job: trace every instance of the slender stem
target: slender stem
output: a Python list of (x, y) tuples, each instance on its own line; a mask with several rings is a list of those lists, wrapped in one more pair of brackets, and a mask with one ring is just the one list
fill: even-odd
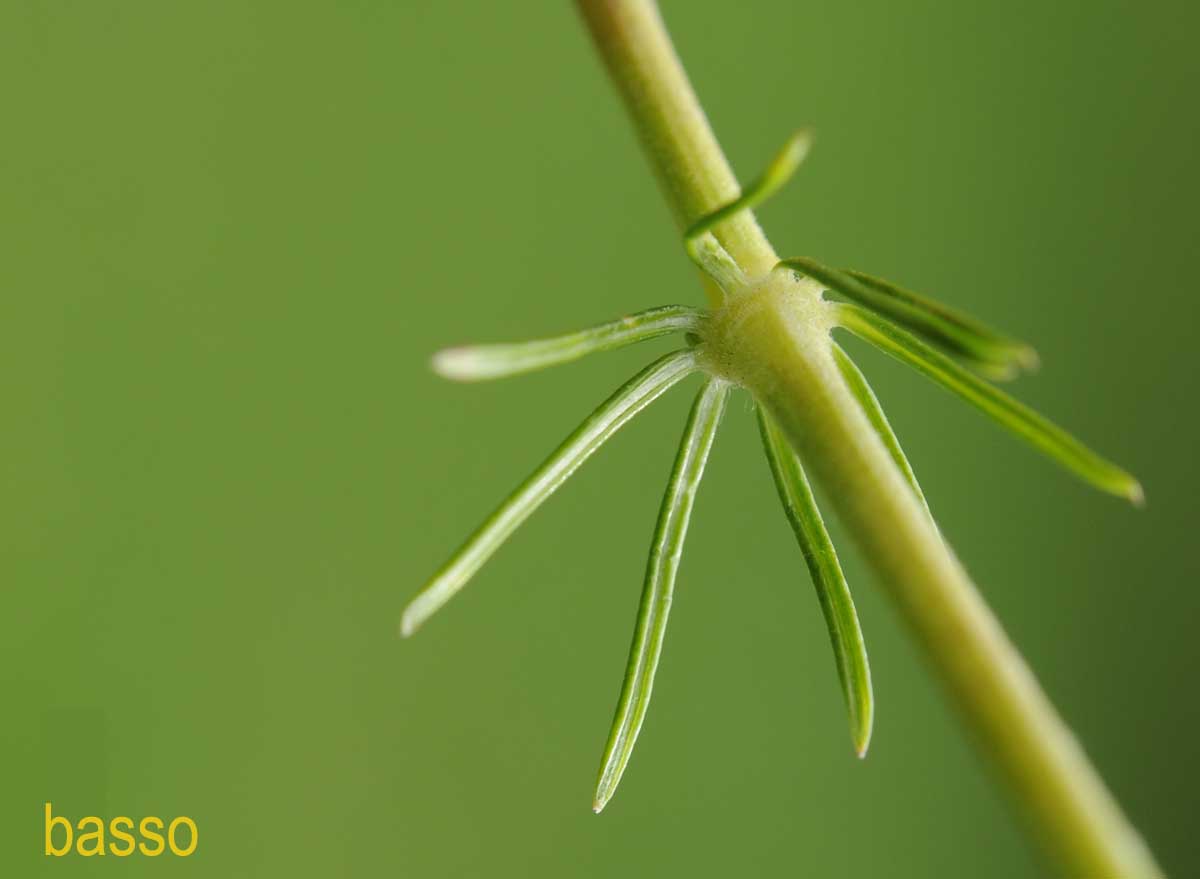
[[(726, 341), (726, 359), (745, 349), (737, 378), (769, 410), (826, 487), (841, 516), (908, 621), (953, 702), (1033, 831), (1064, 874), (1073, 877), (1157, 877), (1161, 872), (965, 572), (946, 545), (857, 402), (833, 356), (827, 323), (815, 318), (816, 306), (800, 315), (760, 302), (752, 306), (729, 303), (744, 310), (735, 322), (738, 337)], [(688, 82), (652, 0), (577, 0), (580, 10), (621, 93), (682, 228), (739, 195), (739, 188)], [(750, 276), (765, 276), (777, 258), (750, 214), (739, 214), (716, 230), (721, 243)], [(777, 283), (786, 295), (816, 297), (805, 283), (782, 277)]]
[[(740, 186), (710, 126), (680, 62), (654, 3), (628, 0), (580, 0), (578, 5), (597, 47), (623, 97), (646, 152), (658, 176), (681, 231), (690, 228), (698, 219), (740, 196)], [(767, 272), (777, 261), (776, 255), (749, 211), (731, 217), (714, 230), (719, 241), (744, 270), (755, 275)], [(709, 295), (715, 305), (720, 301), (719, 293), (710, 284)]]

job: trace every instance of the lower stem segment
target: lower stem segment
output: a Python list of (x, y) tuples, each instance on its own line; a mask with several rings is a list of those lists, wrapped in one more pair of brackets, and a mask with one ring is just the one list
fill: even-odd
[[(773, 414), (824, 487), (879, 578), (898, 605), (983, 753), (1004, 781), (1028, 825), (1065, 874), (1072, 877), (1139, 879), (1162, 876), (1151, 854), (1127, 820), (961, 566), (945, 544), (846, 385), (832, 357), (827, 324), (812, 318), (820, 290), (780, 274), (754, 296), (760, 301), (738, 317), (736, 337), (724, 339), (719, 357)], [(738, 185), (693, 92), (652, 0), (578, 0), (579, 8), (622, 95), (682, 228), (738, 196)], [(748, 276), (765, 276), (778, 258), (751, 215), (747, 213), (728, 219), (715, 233)]]
[(828, 331), (796, 323), (784, 301), (783, 310), (765, 306), (755, 322), (741, 326), (743, 344), (752, 344), (758, 364), (751, 389), (775, 416), (820, 482), (874, 570), (900, 608), (977, 743), (1013, 796), (1028, 827), (1066, 876), (1126, 879), (1162, 876), (1149, 851), (1130, 824), (960, 564), (946, 544), (844, 382), (833, 358)]

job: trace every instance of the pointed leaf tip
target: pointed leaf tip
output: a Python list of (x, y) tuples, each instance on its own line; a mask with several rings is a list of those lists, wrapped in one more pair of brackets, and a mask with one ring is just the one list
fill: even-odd
[(442, 378), (462, 382), (473, 382), (509, 377), (574, 361), (590, 354), (612, 350), (675, 332), (696, 332), (702, 325), (705, 315), (703, 311), (689, 306), (667, 305), (642, 311), (582, 330), (559, 336), (524, 342), (452, 347), (435, 352), (431, 360), (431, 369)]
[(437, 375), (445, 379), (456, 381), (471, 381), (476, 379), (479, 370), (478, 365), (471, 356), (472, 349), (468, 347), (454, 347), (437, 351), (430, 359), (430, 368)]
[(842, 303), (836, 308), (840, 325), (874, 346), (911, 367), (972, 405), (998, 424), (1098, 489), (1138, 504), (1142, 497), (1141, 487), (1133, 477), (1120, 467), (1096, 453), (1077, 439), (1027, 406), (968, 371), (951, 359), (935, 350), (902, 328), (893, 324), (871, 311), (850, 303)]
[(626, 769), (648, 709), (664, 640), (685, 538), (696, 495), (725, 405), (729, 387), (724, 381), (711, 377), (700, 391), (690, 412), (660, 509), (646, 570), (633, 640), (631, 644), (621, 691), (603, 754), (593, 802), (593, 811), (600, 812), (614, 794)]
[(863, 734), (855, 736), (854, 747), (854, 752), (856, 757), (861, 760), (865, 759), (868, 753), (873, 730), (873, 717), (868, 717), (863, 728)]
[(1039, 353), (1033, 346), (1026, 343), (1018, 343), (1014, 353), (1018, 363), (1025, 372), (1032, 373), (1038, 371), (1041, 366), (1041, 359)]
[(1146, 503), (1145, 494), (1142, 486), (1137, 480), (1131, 478), (1130, 484), (1127, 490), (1127, 497), (1134, 507), (1141, 509), (1145, 507)]
[(804, 274), (831, 290), (901, 325), (970, 365), (973, 369), (993, 380), (1009, 380), (1038, 366), (1037, 352), (1026, 343), (1012, 339), (941, 303), (881, 279), (858, 271), (833, 269), (806, 257), (795, 257), (780, 261), (778, 265)]
[[(851, 719), (851, 730), (854, 754), (860, 760), (866, 759), (873, 734), (874, 705), (873, 688), (870, 682), (868, 665), (867, 670), (867, 690), (865, 701), (859, 693), (862, 702), (856, 717), (852, 714)], [(863, 649), (863, 661), (866, 662), (865, 643)]]
[(755, 187), (759, 200), (764, 200), (785, 184), (795, 172), (805, 159), (810, 151), (813, 143), (813, 135), (809, 129), (801, 129), (794, 132), (770, 163)]
[(850, 591), (835, 550), (799, 458), (777, 424), (760, 404), (758, 408), (758, 420), (765, 452), (780, 499), (809, 569), (826, 624), (847, 709), (853, 749), (861, 757), (866, 751), (872, 734), (874, 703), (869, 662), (862, 630)]
[(416, 630), (417, 626), (410, 616), (409, 612), (405, 612), (401, 617), (399, 628), (399, 634), (402, 639), (408, 639)]

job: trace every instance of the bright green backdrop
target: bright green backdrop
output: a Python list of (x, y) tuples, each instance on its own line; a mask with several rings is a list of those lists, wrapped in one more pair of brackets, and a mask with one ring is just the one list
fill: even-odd
[[(441, 344), (550, 333), (646, 306), (701, 296), (631, 131), (568, 3), (5, 0), (0, 6), (0, 585), (2, 725), (0, 854), (5, 875), (356, 876), (1025, 876), (1037, 865), (886, 601), (846, 548), (873, 660), (880, 711), (870, 758), (853, 760), (826, 638), (801, 559), (779, 510), (745, 400), (732, 403), (699, 500), (653, 709), (622, 789), (604, 816), (590, 814), (589, 796), (624, 663), (652, 522), (690, 394), (679, 391), (608, 446), (416, 640), (395, 637), (401, 605), (500, 496), (650, 351), (624, 352), (506, 383), (456, 388), (429, 375), (426, 358)], [(1133, 817), (1175, 876), (1195, 875), (1200, 772), (1195, 684), (1198, 656), (1196, 398), (1197, 6), (1183, 2), (676, 2), (664, 4), (681, 52), (737, 169), (750, 176), (797, 125), (819, 135), (809, 166), (762, 214), (779, 249), (878, 272), (948, 299), (1039, 345), (1046, 366), (1016, 390), (1143, 477), (1150, 503), (1142, 513), (1088, 490), (900, 367), (863, 355), (948, 535)], [(44, 800), (68, 815), (191, 815), (201, 830), (193, 858), (48, 860), (40, 852)]]

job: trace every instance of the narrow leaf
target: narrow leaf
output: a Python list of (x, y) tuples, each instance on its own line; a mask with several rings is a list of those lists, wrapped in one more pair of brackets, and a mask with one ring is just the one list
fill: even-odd
[(613, 795), (627, 765), (646, 713), (660, 656), (684, 542), (695, 497), (726, 401), (728, 384), (715, 378), (708, 381), (697, 397), (690, 414), (661, 507), (648, 562), (639, 610), (622, 689), (602, 761), (593, 807), (596, 812), (601, 811)]
[(807, 155), (812, 143), (811, 133), (803, 130), (794, 133), (770, 162), (762, 175), (745, 188), (741, 196), (699, 219), (686, 230), (684, 238), (688, 253), (694, 260), (699, 261), (696, 250), (698, 241), (704, 234), (741, 211), (752, 209), (776, 193), (791, 177)]
[(677, 351), (661, 358), (632, 378), (590, 415), (482, 524), (406, 607), (401, 620), (401, 634), (406, 638), (456, 594), (513, 532), (600, 446), (641, 410), (697, 368), (691, 351)]
[(782, 261), (779, 265), (807, 275), (837, 293), (890, 318), (964, 361), (983, 374), (994, 379), (1012, 378), (1021, 371), (1036, 369), (1038, 362), (1037, 354), (1029, 345), (1011, 339), (940, 303), (877, 278), (855, 271), (844, 272), (824, 266), (809, 258), (797, 257)]
[(890, 424), (882, 407), (865, 377), (854, 362), (838, 345), (834, 344), (833, 349), (834, 358), (849, 388), (862, 407), (868, 419), (887, 448), (894, 461), (926, 511), (932, 517), (925, 496)]
[(838, 306), (839, 322), (847, 329), (966, 400), (1000, 424), (1097, 488), (1128, 499), (1139, 506), (1144, 496), (1140, 485), (1131, 475), (1094, 452), (1053, 423), (931, 348), (909, 333), (865, 309), (848, 304)]
[[(1040, 366), (1040, 359), (1036, 350), (1030, 345), (1002, 334), (971, 317), (935, 300), (871, 275), (854, 270), (847, 270), (846, 274), (871, 289), (901, 305), (908, 306), (917, 314), (926, 316), (938, 325), (929, 327), (925, 332), (936, 340), (939, 328), (947, 340), (945, 344), (952, 348), (957, 340), (960, 356), (969, 357), (963, 348), (970, 348), (983, 367), (983, 372), (995, 379), (1013, 378), (1018, 371), (1033, 372)], [(912, 328), (921, 330), (915, 323)]]
[(865, 756), (870, 740), (873, 722), (873, 695), (868, 657), (855, 607), (835, 550), (798, 457), (776, 424), (760, 406), (758, 410), (758, 420), (765, 450), (780, 498), (808, 566), (828, 630), (849, 715), (853, 746), (858, 757)]
[(432, 369), (442, 377), (458, 381), (478, 381), (512, 376), (576, 360), (589, 354), (611, 350), (674, 332), (696, 332), (704, 319), (704, 311), (692, 307), (673, 305), (647, 310), (583, 330), (556, 337), (518, 343), (454, 347), (437, 352), (432, 359)]
[(694, 263), (715, 282), (723, 294), (728, 297), (746, 285), (746, 277), (739, 266), (711, 232), (706, 232), (697, 238), (687, 242), (688, 252)]

